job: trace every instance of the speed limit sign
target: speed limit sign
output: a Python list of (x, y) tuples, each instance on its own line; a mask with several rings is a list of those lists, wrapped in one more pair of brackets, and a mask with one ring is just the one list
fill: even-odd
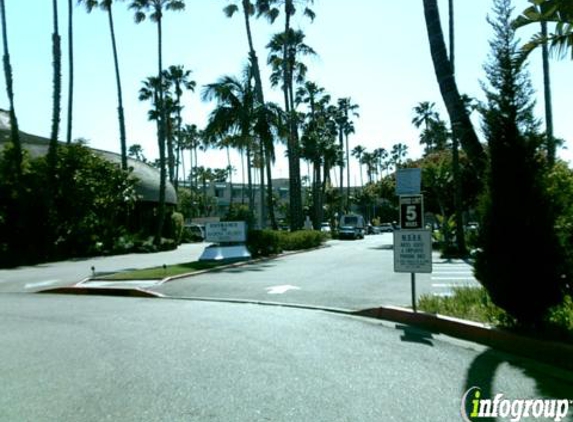
[(423, 195), (400, 195), (400, 224), (402, 229), (420, 229), (424, 228), (423, 207)]

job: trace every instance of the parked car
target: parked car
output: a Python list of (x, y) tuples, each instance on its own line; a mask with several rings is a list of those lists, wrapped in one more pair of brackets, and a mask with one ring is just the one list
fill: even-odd
[(353, 226), (341, 226), (340, 225), (338, 233), (340, 239), (363, 239), (364, 237), (364, 231), (360, 229)]
[(394, 230), (394, 228), (392, 224), (390, 223), (384, 223), (379, 226), (378, 227), (379, 231), (383, 233), (388, 232), (393, 232)]
[(327, 222), (323, 222), (321, 225), (321, 232), (329, 233), (331, 232), (331, 228), (329, 223)]
[(205, 230), (203, 225), (191, 223), (190, 224), (186, 224), (184, 228), (185, 232), (184, 236), (184, 240), (188, 242), (200, 242), (204, 241), (205, 237)]

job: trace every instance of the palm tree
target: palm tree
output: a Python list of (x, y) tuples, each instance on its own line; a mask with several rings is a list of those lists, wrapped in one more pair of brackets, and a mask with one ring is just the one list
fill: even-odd
[(291, 224), (291, 230), (299, 230), (302, 226), (302, 206), (300, 170), (300, 147), (298, 135), (298, 125), (295, 107), (294, 82), (303, 83), (307, 69), (303, 63), (297, 60), (298, 55), (315, 55), (314, 50), (304, 43), (304, 32), (290, 29), (288, 32), (275, 34), (267, 46), (270, 51), (267, 62), (272, 66), (273, 71), (270, 78), (272, 87), (277, 87), (282, 81), (282, 86), (286, 115), (288, 120), (287, 125), (287, 149), (289, 164), (289, 181)]
[(465, 109), (458, 90), (451, 63), (447, 54), (441, 25), (437, 0), (423, 0), (424, 11), (426, 26), (434, 69), (441, 93), (449, 115), (451, 124), (456, 137), (460, 140), (477, 173), (480, 178), (485, 168), (486, 156), (483, 147), (480, 143), (470, 119)]
[(424, 101), (415, 106), (413, 110), (414, 112), (414, 116), (412, 119), (412, 123), (416, 128), (420, 128), (423, 124), (425, 127), (425, 129), (429, 129), (432, 122), (438, 119), (438, 114), (435, 108), (435, 103), (433, 102)]
[(565, 55), (569, 49), (573, 60), (573, 3), (569, 0), (529, 0), (533, 5), (526, 9), (522, 13), (513, 23), (513, 28), (519, 28), (525, 26), (542, 22), (551, 23), (555, 23), (555, 28), (553, 33), (545, 35), (541, 33), (534, 35), (526, 45), (522, 49), (525, 54), (529, 54), (534, 49), (544, 44), (548, 44), (553, 51), (560, 55)]
[(19, 182), (22, 174), (22, 161), (23, 157), (17, 118), (16, 116), (14, 100), (13, 77), (8, 42), (6, 13), (4, 0), (0, 0), (0, 10), (2, 22), (2, 26), (3, 48), (4, 52), (3, 57), (3, 61), (7, 95), (10, 105), (9, 115), (10, 117), (11, 141), (14, 147), (15, 175), (17, 182)]
[(165, 93), (163, 83), (162, 42), (162, 20), (164, 10), (180, 11), (185, 9), (185, 4), (183, 0), (132, 0), (129, 8), (135, 10), (135, 22), (140, 23), (146, 19), (148, 13), (151, 20), (157, 24), (157, 31), (158, 77), (159, 94), (158, 92), (159, 110), (158, 139), (160, 170), (160, 181), (159, 204), (158, 222), (155, 243), (159, 244), (162, 236), (166, 210), (165, 202), (166, 180), (165, 157), (165, 142), (167, 118), (164, 100)]
[(408, 146), (402, 143), (393, 144), (390, 154), (393, 163), (396, 169), (398, 169), (402, 163), (404, 158), (407, 156), (408, 150)]
[(368, 152), (364, 152), (361, 159), (361, 164), (362, 164), (366, 165), (367, 171), (368, 183), (373, 183), (374, 178), (373, 176), (375, 172), (376, 174), (377, 168), (377, 160), (378, 162), (376, 155), (373, 153)]
[(59, 129), (61, 110), (61, 39), (59, 34), (58, 9), (57, 0), (53, 0), (52, 4), (53, 14), (52, 52), (53, 56), (53, 97), (52, 122), (48, 158), (49, 167), (53, 173), (55, 171)]
[(352, 152), (352, 156), (356, 158), (359, 164), (360, 172), (360, 176), (361, 186), (364, 186), (363, 178), (362, 165), (362, 157), (365, 152), (366, 152), (366, 148), (360, 145), (358, 145), (353, 148)]
[[(264, 105), (265, 101), (263, 92), (262, 81), (258, 59), (254, 45), (250, 22), (250, 17), (255, 13), (255, 5), (250, 0), (241, 0), (242, 7), (249, 49), (250, 68), (255, 81), (255, 89), (256, 99), (259, 105)], [(274, 160), (274, 146), (265, 141), (260, 144), (260, 156), (263, 161), (266, 168), (268, 181), (267, 186), (269, 198), (269, 205), (271, 224), (276, 225), (271, 197), (272, 193), (271, 165)], [(224, 8), (225, 13), (228, 17), (232, 17), (239, 9), (237, 5), (231, 4)], [(261, 212), (262, 225), (264, 223), (264, 212)], [(265, 204), (261, 196), (261, 207)], [(263, 181), (263, 177), (261, 177), (261, 182)], [(261, 184), (261, 193), (262, 191), (262, 182)]]
[(208, 124), (205, 130), (206, 137), (211, 138), (231, 135), (237, 148), (246, 150), (247, 159), (248, 200), (249, 209), (254, 210), (254, 203), (252, 183), (252, 155), (253, 147), (252, 116), (254, 105), (254, 93), (249, 76), (242, 81), (234, 77), (228, 76), (223, 76), (216, 82), (205, 86), (201, 94), (203, 101), (215, 100), (218, 106), (210, 113)]
[[(339, 138), (341, 145), (341, 149), (345, 152), (347, 171), (346, 203), (347, 208), (349, 206), (350, 188), (350, 162), (349, 139), (349, 135), (354, 132), (354, 126), (351, 117), (360, 117), (356, 110), (360, 107), (356, 104), (353, 104), (350, 97), (338, 98), (338, 107), (339, 111), (337, 123), (338, 123), (339, 134)], [(341, 197), (343, 196), (342, 192), (343, 182), (343, 165), (340, 168), (340, 181)]]
[(112, 8), (113, 0), (77, 0), (81, 3), (83, 1), (89, 14), (94, 8), (98, 7), (107, 13), (108, 17), (108, 22), (111, 39), (113, 56), (117, 91), (119, 133), (120, 137), (121, 159), (121, 166), (123, 170), (127, 170), (127, 147), (125, 121), (123, 105), (123, 95), (120, 74), (118, 54)]
[(72, 140), (72, 131), (73, 109), (73, 99), (74, 77), (73, 32), (73, 0), (68, 0), (68, 67), (69, 76), (68, 95), (68, 102), (67, 125), (67, 143), (70, 144)]
[[(183, 94), (183, 89), (194, 91), (196, 85), (195, 81), (190, 79), (191, 71), (184, 69), (182, 65), (176, 66), (171, 65), (164, 73), (164, 77), (166, 82), (166, 87), (172, 88), (175, 95), (173, 107), (176, 114), (175, 120), (176, 124), (175, 133), (178, 141), (181, 139), (182, 123), (181, 113), (182, 107), (181, 102), (181, 98)], [(180, 151), (178, 147), (177, 152), (177, 156), (175, 158), (173, 136), (167, 137), (168, 157), (169, 178), (177, 190), (178, 172), (180, 157)]]

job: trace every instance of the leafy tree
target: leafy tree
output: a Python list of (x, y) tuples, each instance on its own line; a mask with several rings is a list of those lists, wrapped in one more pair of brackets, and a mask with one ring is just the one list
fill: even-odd
[(141, 23), (146, 19), (148, 14), (150, 19), (156, 23), (157, 31), (158, 73), (158, 97), (159, 111), (158, 140), (160, 168), (159, 214), (158, 212), (157, 230), (155, 238), (155, 244), (159, 245), (161, 241), (166, 211), (165, 197), (166, 185), (165, 150), (165, 140), (167, 129), (167, 115), (164, 100), (165, 95), (163, 67), (162, 46), (162, 28), (163, 14), (165, 10), (178, 11), (183, 11), (186, 3), (182, 0), (132, 0), (130, 4), (129, 8), (135, 10), (135, 23)]
[(351, 103), (351, 99), (349, 97), (339, 98), (337, 102), (338, 106), (336, 121), (338, 126), (338, 132), (341, 151), (345, 151), (345, 161), (341, 162), (340, 169), (340, 184), (341, 196), (343, 196), (343, 178), (344, 180), (343, 170), (345, 163), (347, 167), (347, 190), (346, 188), (347, 208), (350, 193), (349, 158), (349, 135), (354, 132), (354, 126), (352, 121), (352, 117), (358, 117), (359, 115), (356, 110), (360, 107), (356, 104)]
[(408, 152), (408, 146), (402, 143), (398, 143), (393, 145), (390, 153), (391, 161), (396, 170), (402, 165), (403, 161), (407, 156)]
[(487, 191), (482, 200), (481, 251), (476, 258), (476, 276), (492, 296), (492, 301), (523, 323), (539, 323), (548, 309), (562, 301), (564, 265), (563, 256), (555, 231), (555, 215), (547, 190), (546, 167), (538, 152), (541, 138), (537, 131), (537, 123), (533, 117), (533, 93), (515, 37), (515, 32), (511, 25), (511, 0), (494, 0), (495, 18), (488, 19), (494, 30), (495, 38), (490, 41), (491, 52), (489, 60), (485, 67), (489, 83), (484, 85), (487, 101), (482, 107), (483, 129), (489, 145), (490, 161), (487, 176)]
[(457, 87), (452, 65), (447, 54), (441, 25), (437, 0), (423, 0), (424, 12), (431, 54), (435, 72), (443, 99), (447, 109), (454, 135), (461, 143), (476, 170), (478, 177), (480, 177), (486, 164), (486, 155), (470, 120)]
[(144, 154), (143, 147), (139, 144), (134, 144), (129, 147), (128, 152), (129, 157), (131, 157), (140, 161), (144, 163), (147, 163), (148, 161)]
[(115, 74), (118, 102), (118, 117), (120, 140), (122, 169), (127, 171), (127, 147), (125, 121), (123, 102), (123, 96), (120, 73), (118, 54), (112, 6), (114, 2), (113, 0), (78, 0), (79, 3), (84, 2), (87, 12), (90, 13), (94, 8), (98, 7), (107, 13), (108, 19), (108, 23), (111, 39)]

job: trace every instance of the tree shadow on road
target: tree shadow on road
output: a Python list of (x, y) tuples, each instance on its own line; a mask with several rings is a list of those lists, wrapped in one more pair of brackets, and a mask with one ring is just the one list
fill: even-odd
[(236, 267), (229, 268), (225, 269), (224, 268), (220, 269), (215, 269), (210, 272), (218, 273), (222, 272), (229, 273), (235, 273), (258, 272), (262, 272), (268, 269), (276, 267), (276, 264), (268, 262), (263, 263), (252, 263)]
[[(508, 400), (516, 398), (523, 399), (573, 399), (573, 373), (528, 359), (510, 355), (491, 349), (487, 349), (473, 360), (468, 369), (464, 389), (464, 393), (475, 387), (479, 388), (481, 399), (492, 399), (499, 393), (505, 394), (505, 392), (493, 390), (496, 378), (496, 373), (501, 365), (506, 363), (519, 370), (525, 375), (536, 382), (536, 397), (507, 397)], [(471, 413), (471, 402), (473, 395), (466, 400), (466, 414)], [(480, 418), (479, 421), (496, 421), (496, 418)]]
[(418, 328), (406, 325), (396, 324), (395, 328), (404, 332), (404, 334), (400, 336), (401, 341), (418, 343), (426, 345), (433, 347), (434, 345), (432, 341), (433, 339), (433, 335), (431, 332)]

